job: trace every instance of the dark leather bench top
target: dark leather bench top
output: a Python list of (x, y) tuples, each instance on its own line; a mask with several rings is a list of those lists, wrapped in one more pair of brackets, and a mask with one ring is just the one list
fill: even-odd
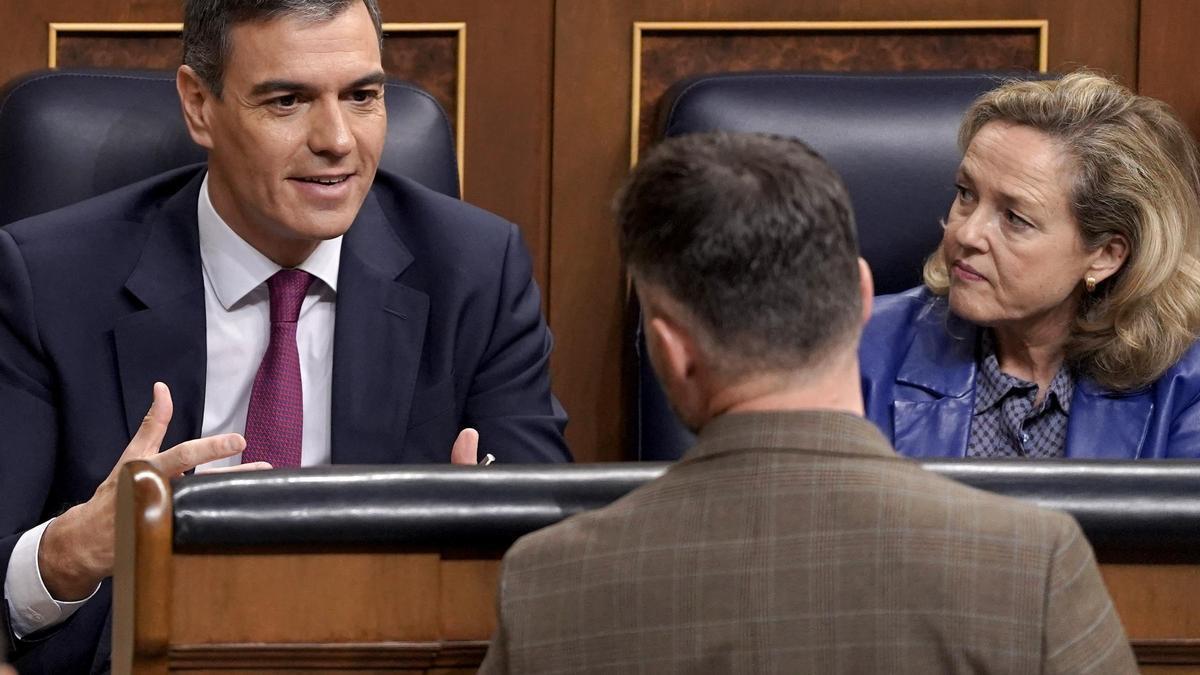
[[(503, 551), (516, 538), (580, 512), (604, 506), (664, 472), (668, 463), (614, 463), (589, 465), (459, 467), (447, 465), (367, 467), (333, 466), (268, 472), (183, 477), (175, 483), (175, 546), (181, 550), (214, 546), (300, 546), (357, 545), (442, 550), (462, 549)], [(1200, 560), (1200, 462), (978, 461), (925, 461), (924, 467), (972, 486), (1070, 512), (1080, 523), (1102, 560)]]

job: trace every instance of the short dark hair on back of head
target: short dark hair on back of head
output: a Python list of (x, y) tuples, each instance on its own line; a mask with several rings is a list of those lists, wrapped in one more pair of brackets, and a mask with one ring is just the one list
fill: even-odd
[(266, 21), (286, 16), (298, 17), (311, 22), (327, 21), (336, 17), (357, 2), (361, 2), (366, 6), (382, 45), (382, 22), (377, 0), (186, 0), (183, 33), (183, 63), (192, 68), (217, 97), (221, 96), (225, 65), (231, 51), (230, 32), (234, 25), (251, 21)]
[(717, 132), (683, 136), (663, 141), (642, 160), (618, 195), (616, 207), (622, 257), (634, 277), (660, 286), (693, 315), (717, 367), (735, 375), (809, 367), (841, 345), (856, 339), (861, 311), (857, 245), (852, 208), (843, 181), (819, 155), (799, 140), (779, 136)]

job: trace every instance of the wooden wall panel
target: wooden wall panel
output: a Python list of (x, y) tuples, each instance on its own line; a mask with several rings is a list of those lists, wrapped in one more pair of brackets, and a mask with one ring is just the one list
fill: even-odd
[(641, 31), (639, 74), (639, 145), (642, 150), (652, 142), (657, 107), (663, 94), (674, 83), (688, 76), (714, 72), (764, 70), (874, 71), (978, 69), (1039, 70), (1041, 52), (1040, 30), (1032, 27), (994, 28), (947, 27), (943, 28), (896, 27), (874, 30), (825, 30), (806, 27), (769, 29), (722, 28), (713, 23), (710, 30), (650, 28)]
[[(621, 459), (624, 445), (623, 374), (622, 364), (624, 283), (609, 211), (612, 196), (629, 170), (631, 129), (632, 29), (635, 22), (858, 21), (1041, 19), (1049, 20), (1049, 67), (1056, 70), (1082, 63), (1110, 72), (1128, 83), (1136, 80), (1138, 0), (879, 0), (873, 3), (833, 0), (557, 0), (555, 20), (554, 118), (550, 321), (559, 340), (555, 358), (556, 390), (572, 417), (567, 438), (580, 461)], [(987, 47), (984, 42), (962, 47), (964, 61)]]
[(181, 42), (177, 34), (143, 33), (119, 33), (72, 32), (58, 34), (56, 54), (58, 67), (89, 67), (123, 69), (173, 69), (179, 65), (181, 57)]
[(1200, 86), (1196, 77), (1200, 70), (1200, 51), (1196, 44), (1196, 32), (1200, 25), (1200, 3), (1195, 0), (1142, 0), (1141, 5), (1138, 75), (1140, 93), (1159, 98), (1171, 104), (1188, 125), (1194, 135), (1200, 137)]
[(67, 23), (171, 23), (180, 21), (180, 3), (170, 0), (90, 0), (83, 2), (76, 0), (41, 0), (37, 2), (22, 2), (18, 0), (0, 0), (0, 25), (4, 31), (4, 39), (0, 44), (0, 82), (6, 82), (22, 73), (47, 67), (49, 57), (48, 40), (49, 24), (54, 22)]
[(465, 134), (465, 198), (472, 203), (518, 223), (534, 258), (534, 275), (542, 289), (544, 308), (549, 299), (550, 181), (551, 65), (553, 61), (553, 0), (520, 0), (516, 2), (497, 2), (493, 0), (379, 0), (385, 21), (406, 22), (464, 22), (467, 26), (467, 55)]
[(423, 88), (431, 94), (444, 109), (452, 124), (456, 128), (458, 107), (457, 92), (459, 69), (458, 56), (460, 35), (454, 31), (418, 31), (385, 34), (382, 56), (384, 69), (390, 77), (407, 80)]

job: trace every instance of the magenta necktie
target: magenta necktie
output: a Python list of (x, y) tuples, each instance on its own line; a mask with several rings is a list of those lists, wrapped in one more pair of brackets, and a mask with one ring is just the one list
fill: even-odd
[(266, 461), (276, 468), (299, 467), (301, 459), (303, 421), (303, 390), (296, 336), (297, 322), (303, 301), (313, 277), (301, 270), (283, 269), (267, 281), (270, 295), (270, 341), (253, 383), (247, 414), (245, 437), (247, 444), (242, 457), (242, 463)]

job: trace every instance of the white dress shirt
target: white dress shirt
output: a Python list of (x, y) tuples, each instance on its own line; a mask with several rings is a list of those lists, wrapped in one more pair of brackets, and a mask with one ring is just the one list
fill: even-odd
[[(205, 303), (207, 354), (202, 436), (232, 432), (244, 433), (252, 383), (268, 344), (270, 333), (268, 279), (281, 268), (232, 231), (211, 204), (206, 175), (199, 194), (197, 210)], [(336, 294), (342, 237), (321, 242), (309, 258), (297, 267), (316, 277), (303, 303), (297, 325), (297, 340), (303, 390), (302, 466), (330, 463), (331, 383)], [(44, 586), (38, 567), (38, 546), (49, 520), (21, 535), (10, 559), (4, 588), (12, 628), (18, 638), (63, 622), (88, 600), (62, 602), (55, 600)], [(198, 466), (197, 473), (240, 463), (239, 455)]]

